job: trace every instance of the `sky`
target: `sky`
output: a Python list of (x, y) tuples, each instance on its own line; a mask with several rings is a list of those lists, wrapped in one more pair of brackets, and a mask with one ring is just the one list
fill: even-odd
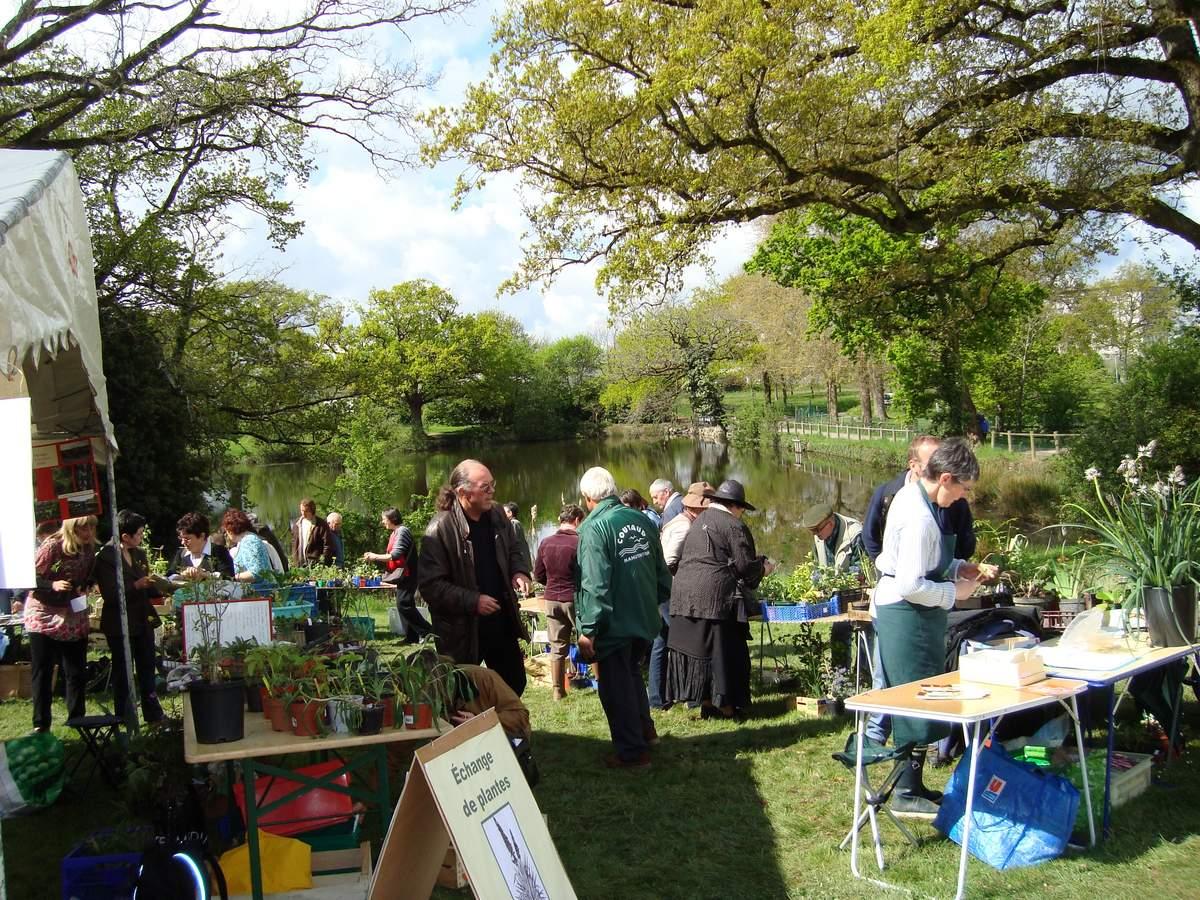
[[(409, 279), (426, 278), (451, 292), (465, 312), (498, 308), (518, 319), (534, 337), (550, 339), (583, 333), (600, 336), (608, 327), (608, 304), (594, 289), (596, 266), (572, 266), (547, 288), (497, 295), (498, 286), (516, 271), (521, 257), (521, 236), (526, 229), (516, 177), (496, 177), (483, 189), (468, 196), (458, 210), (452, 209), (452, 190), (463, 163), (454, 162), (383, 177), (371, 165), (365, 153), (344, 140), (319, 136), (316, 141), (316, 170), (306, 185), (291, 184), (285, 193), (306, 229), (280, 253), (269, 246), (262, 224), (247, 216), (237, 220), (240, 230), (229, 234), (222, 248), (227, 265), (242, 274), (273, 275), (282, 283), (352, 303), (365, 301), (371, 288), (387, 288)], [(411, 31), (412, 45), (393, 45), (393, 52), (419, 57), (426, 69), (440, 75), (436, 88), (422, 99), (422, 106), (453, 105), (461, 99), (469, 82), (483, 80), (489, 64), (491, 21), (500, 3), (486, 0), (455, 20), (419, 22)], [(714, 262), (710, 272), (698, 266), (689, 272), (689, 289), (738, 272), (758, 241), (758, 230), (753, 226), (732, 229), (708, 249)]]
[[(600, 335), (608, 328), (608, 304), (594, 289), (596, 266), (571, 266), (548, 287), (498, 296), (498, 286), (516, 270), (521, 256), (521, 238), (526, 226), (516, 177), (495, 177), (483, 190), (468, 195), (458, 210), (452, 208), (452, 189), (463, 164), (452, 162), (384, 177), (373, 168), (364, 152), (344, 139), (317, 136), (314, 145), (316, 168), (307, 185), (289, 184), (286, 194), (306, 228), (282, 253), (269, 246), (262, 224), (246, 216), (221, 247), (228, 267), (239, 275), (271, 276), (292, 287), (314, 291), (347, 303), (364, 302), (372, 288), (385, 288), (410, 279), (425, 278), (450, 291), (465, 312), (499, 308), (518, 319), (533, 336), (546, 339), (582, 333)], [(390, 52), (419, 59), (427, 70), (440, 76), (436, 88), (421, 98), (422, 107), (457, 104), (469, 83), (482, 80), (488, 69), (492, 20), (502, 0), (483, 0), (458, 19), (421, 21), (409, 30), (408, 41), (392, 40)], [(709, 271), (695, 266), (687, 278), (689, 288), (738, 273), (759, 239), (759, 229), (754, 224), (729, 229), (707, 249), (714, 263)], [(1181, 241), (1169, 238), (1158, 247), (1146, 247), (1151, 230), (1133, 223), (1122, 236), (1119, 255), (1099, 261), (1098, 274), (1107, 274), (1124, 260), (1144, 258), (1151, 262), (1192, 259), (1195, 252)], [(1200, 187), (1194, 186), (1184, 205), (1200, 212)]]

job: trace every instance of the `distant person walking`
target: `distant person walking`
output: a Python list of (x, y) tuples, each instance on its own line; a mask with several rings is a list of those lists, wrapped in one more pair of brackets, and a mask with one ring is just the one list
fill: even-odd
[(502, 505), (504, 513), (511, 525), (519, 548), (523, 556), (522, 564), (525, 569), (532, 571), (532, 558), (526, 534), (520, 520), (519, 505), (512, 500)]
[(292, 544), (291, 549), (291, 558), (295, 566), (328, 565), (332, 563), (334, 556), (334, 550), (326, 520), (316, 514), (316, 502), (311, 498), (303, 498), (299, 505), (299, 516), (291, 527)]
[(436, 500), (438, 512), (426, 530), (418, 576), (421, 594), (431, 611), (438, 650), (463, 665), (482, 662), (501, 675), (516, 694), (522, 695), (527, 681), (519, 639), (530, 640), (520, 617), (517, 596), (527, 593), (531, 579), (509, 521), (494, 504), (496, 482), (488, 468), (477, 460), (466, 459), (453, 468), (449, 481), (440, 491)]
[(333, 553), (333, 565), (339, 568), (343, 567), (345, 550), (342, 532), (343, 517), (339, 512), (331, 511), (326, 517), (326, 522), (329, 528), (329, 535)]

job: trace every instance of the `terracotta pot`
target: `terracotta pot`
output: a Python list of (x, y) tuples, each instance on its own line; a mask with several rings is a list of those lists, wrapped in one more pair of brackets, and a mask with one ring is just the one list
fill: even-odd
[(291, 730), (291, 722), (289, 714), (281, 699), (268, 695), (264, 699), (264, 713), (269, 720), (274, 731), (284, 732)]
[(385, 695), (379, 700), (383, 705), (383, 717), (382, 728), (393, 728), (396, 726), (395, 715), (395, 695)]
[(291, 727), (294, 734), (298, 736), (319, 736), (321, 732), (321, 719), (324, 713), (325, 705), (324, 701), (317, 700), (313, 701), (297, 701), (290, 704)]
[(433, 714), (432, 705), (425, 703), (407, 704), (403, 705), (404, 719), (404, 725), (406, 729), (415, 730), (431, 729), (433, 725)]
[(259, 684), (259, 689), (261, 696), (261, 703), (264, 719), (271, 720), (271, 712), (268, 706), (269, 701), (273, 699), (270, 695), (265, 686)]

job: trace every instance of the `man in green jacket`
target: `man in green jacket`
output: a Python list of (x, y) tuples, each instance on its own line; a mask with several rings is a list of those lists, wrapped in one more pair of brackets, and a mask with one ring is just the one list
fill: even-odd
[(615, 753), (604, 759), (609, 768), (644, 768), (650, 765), (648, 746), (657, 739), (639, 664), (661, 626), (659, 603), (670, 601), (671, 581), (656, 530), (645, 515), (620, 503), (612, 474), (596, 466), (581, 477), (580, 490), (589, 514), (579, 529), (578, 563), (575, 602), (579, 650), (585, 661), (600, 660), (599, 696), (608, 720)]

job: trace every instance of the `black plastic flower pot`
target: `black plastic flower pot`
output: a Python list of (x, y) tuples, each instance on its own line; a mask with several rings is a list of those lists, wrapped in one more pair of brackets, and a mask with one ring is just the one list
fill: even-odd
[(256, 677), (254, 678), (248, 678), (245, 682), (245, 687), (246, 707), (249, 712), (263, 713), (263, 701), (261, 689), (262, 683), (261, 678)]
[(244, 737), (244, 713), (246, 698), (246, 688), (244, 680), (237, 680), (213, 684), (206, 682), (193, 683), (189, 688), (192, 715), (197, 743), (210, 744), (237, 741)]
[(358, 730), (359, 734), (368, 735), (379, 733), (383, 725), (385, 709), (384, 703), (366, 704), (362, 711), (362, 717)]
[(1185, 646), (1191, 644), (1196, 634), (1197, 614), (1195, 586), (1189, 584), (1176, 586), (1170, 590), (1147, 587), (1142, 590), (1142, 601), (1151, 644), (1160, 647)]

